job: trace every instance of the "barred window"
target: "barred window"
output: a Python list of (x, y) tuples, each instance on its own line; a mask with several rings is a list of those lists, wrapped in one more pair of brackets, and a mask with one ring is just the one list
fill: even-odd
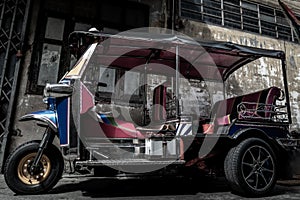
[(242, 18), (243, 22), (242, 24), (243, 28), (241, 29), (252, 32), (256, 32), (259, 33), (259, 28), (258, 11), (258, 6), (255, 4), (250, 3), (242, 1), (241, 3), (242, 11)]
[(181, 16), (187, 18), (203, 22), (221, 26), (243, 30), (249, 32), (253, 32), (259, 34), (289, 41), (298, 42), (288, 22), (283, 13), (279, 8), (271, 7), (267, 5), (260, 4), (245, 0), (181, 0)]
[(276, 20), (275, 9), (267, 7), (260, 5), (259, 7), (260, 19), (261, 27), (261, 31), (262, 35), (268, 35), (273, 37), (277, 37), (276, 28)]
[(203, 1), (203, 19), (204, 21), (213, 22), (211, 23), (222, 25), (222, 13), (221, 4), (221, 0), (207, 0)]
[(186, 0), (185, 2), (181, 4), (181, 15), (191, 19), (200, 20), (200, 22), (203, 18), (202, 17), (202, 7), (200, 1), (202, 0)]
[(239, 0), (233, 0), (231, 1), (223, 1), (224, 20), (224, 26), (228, 27), (233, 28), (241, 29), (242, 28), (241, 23), (241, 10)]

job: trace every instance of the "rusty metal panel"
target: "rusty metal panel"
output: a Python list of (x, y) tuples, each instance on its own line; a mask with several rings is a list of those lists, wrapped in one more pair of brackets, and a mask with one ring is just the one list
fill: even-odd
[(9, 136), (9, 130), (11, 125), (12, 117), (12, 113), (14, 104), (15, 96), (20, 64), (22, 55), (22, 49), (25, 35), (30, 3), (30, 0), (2, 0), (0, 3), (0, 144), (1, 148), (0, 155), (0, 167), (2, 170), (2, 164), (4, 160), (7, 140)]

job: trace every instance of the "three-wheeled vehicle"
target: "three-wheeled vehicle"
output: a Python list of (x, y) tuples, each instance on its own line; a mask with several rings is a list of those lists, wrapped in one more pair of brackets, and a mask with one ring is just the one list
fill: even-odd
[[(78, 59), (76, 64), (61, 80), (58, 84), (46, 84), (44, 91), (44, 99), (48, 109), (24, 115), (20, 120), (25, 121), (36, 120), (39, 126), (46, 127), (41, 141), (30, 141), (16, 148), (9, 156), (6, 162), (4, 172), (6, 182), (10, 189), (19, 194), (35, 194), (48, 192), (61, 178), (66, 162), (71, 164), (69, 169), (79, 173), (87, 169), (96, 176), (117, 176), (121, 173), (144, 176), (148, 174), (197, 176), (201, 174), (224, 175), (233, 190), (242, 194), (257, 196), (266, 195), (273, 189), (278, 178), (285, 178), (288, 164), (279, 164), (287, 161), (289, 150), (297, 147), (298, 140), (293, 138), (289, 131), (291, 117), (286, 72), (285, 52), (248, 47), (226, 42), (206, 42), (195, 40), (181, 34), (149, 33), (137, 31), (113, 35), (95, 32), (75, 32), (70, 35), (70, 44), (73, 55)], [(282, 84), (278, 86), (274, 85), (237, 96), (225, 98), (224, 83), (235, 71), (245, 65), (252, 66), (250, 62), (256, 62), (263, 58), (276, 59), (282, 68)], [(56, 136), (60, 139), (60, 147), (54, 146), (53, 141)]]

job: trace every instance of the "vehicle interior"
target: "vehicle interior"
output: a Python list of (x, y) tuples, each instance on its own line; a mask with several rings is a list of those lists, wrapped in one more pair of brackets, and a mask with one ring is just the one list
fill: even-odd
[[(145, 138), (145, 133), (154, 132), (160, 133), (167, 132), (176, 134), (181, 120), (188, 116), (193, 125), (193, 132), (206, 134), (216, 133), (219, 126), (228, 126), (235, 120), (262, 123), (270, 123), (274, 122), (289, 123), (289, 106), (284, 99), (288, 98), (287, 87), (281, 88), (274, 86), (237, 96), (225, 98), (224, 89), (217, 100), (211, 96), (212, 92), (226, 81), (231, 74), (240, 68), (262, 57), (284, 60), (286, 55), (281, 51), (269, 50), (247, 47), (227, 42), (206, 42), (195, 40), (179, 35), (160, 35), (132, 33), (119, 36), (115, 36), (103, 34), (94, 34), (88, 35), (83, 36), (90, 39), (86, 40), (99, 42), (84, 70), (81, 81), (85, 88), (94, 100), (93, 111), (95, 111), (102, 128), (113, 134), (107, 137), (132, 137)], [(83, 32), (74, 32), (70, 39), (75, 40), (82, 37)], [(282, 62), (282, 69), (286, 64)]]

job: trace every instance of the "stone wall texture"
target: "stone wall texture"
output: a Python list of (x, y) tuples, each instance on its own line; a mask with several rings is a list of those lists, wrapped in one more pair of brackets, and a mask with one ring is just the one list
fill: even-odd
[[(188, 20), (183, 20), (184, 27), (181, 31), (187, 35), (205, 40), (221, 41), (225, 41), (248, 46), (276, 50), (282, 50), (286, 53), (287, 71), (290, 99), (292, 114), (292, 129), (300, 129), (300, 116), (299, 112), (300, 106), (300, 52), (299, 45), (295, 43), (284, 41), (249, 33), (201, 23)], [(241, 68), (230, 76), (226, 83), (226, 92), (228, 96), (235, 96), (272, 86), (277, 86), (283, 88), (281, 64), (280, 60), (265, 58), (261, 58), (253, 63)]]

